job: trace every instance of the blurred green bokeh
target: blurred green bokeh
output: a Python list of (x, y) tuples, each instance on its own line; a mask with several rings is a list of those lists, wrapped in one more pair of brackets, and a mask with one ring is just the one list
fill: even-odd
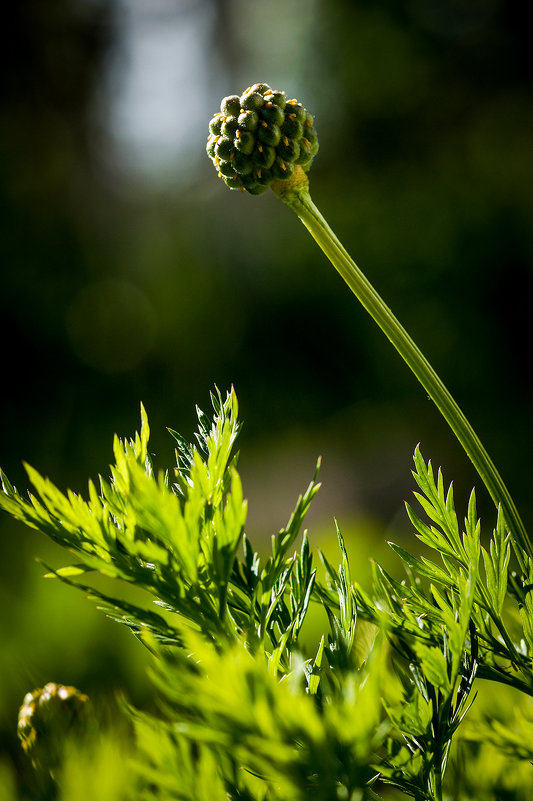
[[(459, 448), (418, 385), (293, 216), (270, 192), (259, 199), (225, 189), (205, 155), (207, 124), (222, 98), (260, 80), (297, 97), (314, 113), (322, 147), (311, 172), (312, 197), (349, 250), (425, 352), (466, 413), (495, 460), (528, 525), (533, 523), (530, 484), (531, 314), (533, 247), (531, 39), (522, 3), (499, 0), (283, 0), (266, 3), (213, 0), (121, 3), (115, 0), (10, 3), (5, 10), (0, 117), (0, 182), (2, 370), (0, 464), (20, 490), (25, 487), (24, 459), (61, 485), (84, 491), (87, 477), (107, 472), (113, 433), (130, 436), (138, 425), (140, 400), (148, 407), (156, 465), (166, 466), (174, 459), (166, 425), (190, 435), (195, 425), (194, 403), (208, 408), (210, 388), (236, 386), (244, 422), (240, 466), (250, 506), (249, 537), (260, 542), (284, 523), (322, 454), (324, 486), (309, 520), (312, 542), (334, 538), (334, 514), (351, 543), (354, 575), (365, 579), (369, 554), (383, 558), (385, 539), (409, 536), (402, 501), (411, 493), (410, 458), (416, 443), (455, 480), (459, 504), (477, 479)], [(72, 591), (44, 580), (34, 555), (60, 565), (63, 556), (35, 534), (1, 518), (3, 557), (0, 566), (0, 747), (22, 765), (15, 740), (16, 711), (25, 692), (54, 679), (103, 696), (124, 685), (134, 701), (145, 702), (144, 657), (136, 643)], [(480, 509), (492, 524), (490, 504), (480, 496)]]

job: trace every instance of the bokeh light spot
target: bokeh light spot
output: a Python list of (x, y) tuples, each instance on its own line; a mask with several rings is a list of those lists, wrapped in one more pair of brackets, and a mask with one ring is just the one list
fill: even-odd
[(97, 281), (86, 286), (75, 296), (66, 313), (66, 326), (72, 349), (80, 360), (99, 371), (107, 373), (121, 373), (129, 371), (140, 365), (151, 350), (156, 336), (157, 323), (154, 309), (147, 297), (139, 288), (126, 281), (109, 279)]

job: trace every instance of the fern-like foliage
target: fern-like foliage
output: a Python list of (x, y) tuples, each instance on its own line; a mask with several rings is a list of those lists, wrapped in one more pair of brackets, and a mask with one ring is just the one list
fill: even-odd
[[(32, 468), (27, 468), (33, 489), (25, 499), (2, 473), (1, 507), (22, 522), (44, 533), (75, 556), (72, 564), (48, 569), (48, 576), (81, 589), (111, 617), (128, 627), (154, 655), (152, 677), (159, 701), (158, 712), (147, 713), (122, 705), (135, 730), (135, 747), (121, 751), (116, 763), (129, 766), (116, 786), (109, 771), (107, 801), (203, 801), (208, 798), (242, 801), (313, 801), (414, 798), (418, 801), (498, 799), (496, 787), (512, 787), (499, 773), (479, 784), (478, 795), (464, 760), (479, 759), (491, 747), (505, 753), (520, 780), (506, 799), (529, 799), (531, 713), (525, 705), (501, 720), (484, 713), (471, 725), (478, 678), (488, 679), (504, 691), (533, 697), (533, 565), (511, 540), (501, 511), (491, 536), (484, 540), (473, 493), (461, 524), (455, 510), (452, 487), (415, 450), (416, 509), (406, 507), (422, 552), (415, 556), (399, 545), (390, 544), (407, 572), (402, 581), (375, 564), (373, 586), (369, 593), (353, 581), (344, 537), (337, 526), (341, 564), (335, 567), (321, 553), (322, 577), (304, 525), (306, 513), (319, 488), (318, 468), (306, 491), (298, 499), (287, 525), (273, 537), (270, 555), (260, 557), (246, 532), (246, 508), (234, 448), (240, 426), (236, 395), (213, 392), (211, 418), (198, 408), (198, 430), (192, 442), (170, 429), (177, 446), (175, 467), (156, 472), (148, 451), (149, 429), (146, 413), (141, 408), (141, 430), (132, 440), (115, 439), (110, 477), (89, 483), (87, 497), (61, 491)], [(89, 755), (72, 753), (57, 779), (61, 801), (75, 797), (75, 776), (87, 776)], [(326, 629), (307, 653), (301, 635), (312, 604), (323, 610)], [(106, 594), (90, 585), (91, 572), (113, 579), (117, 590)], [(141, 589), (138, 601), (124, 600), (120, 583)], [(512, 548), (522, 570), (511, 572)], [(93, 758), (105, 761), (104, 745)]]
[[(378, 565), (374, 565), (374, 591), (372, 597), (355, 584), (353, 591), (358, 612), (387, 632), (391, 646), (392, 657), (402, 678), (406, 701), (401, 709), (388, 709), (389, 716), (401, 738), (391, 743), (387, 767), (382, 768), (382, 777), (418, 798), (440, 798), (452, 740), (472, 702), (471, 691), (477, 676), (514, 687), (529, 695), (533, 695), (532, 655), (528, 629), (531, 624), (530, 595), (525, 586), (525, 579), (513, 576), (513, 591), (509, 592), (508, 577), (512, 543), (501, 510), (487, 547), (481, 546), (481, 525), (476, 514), (475, 491), (471, 495), (462, 527), (455, 511), (452, 485), (446, 491), (441, 470), (435, 476), (430, 462), (426, 463), (417, 447), (414, 457), (415, 467), (413, 474), (419, 489), (415, 495), (425, 519), (406, 504), (408, 515), (420, 542), (438, 556), (435, 560), (424, 555), (414, 556), (398, 545), (389, 543), (406, 567), (406, 579), (399, 582)], [(523, 552), (518, 561), (528, 559)]]
[[(163, 700), (165, 718), (133, 712), (133, 716), (141, 745), (146, 741), (150, 750), (151, 731), (163, 732), (166, 743), (163, 753), (173, 753), (167, 742), (180, 742), (179, 751), (196, 748), (202, 753), (215, 753), (229, 798), (315, 799), (327, 801), (341, 786), (349, 798), (355, 791), (370, 798), (376, 797), (370, 787), (376, 775), (371, 766), (375, 751), (381, 744), (389, 725), (384, 721), (377, 684), (383, 676), (380, 669), (353, 672), (344, 676), (335, 695), (320, 705), (308, 690), (308, 673), (303, 659), (293, 659), (290, 675), (281, 681), (273, 674), (269, 660), (257, 660), (241, 639), (221, 650), (200, 634), (189, 631), (183, 635), (186, 648), (177, 650), (158, 661), (153, 678)], [(157, 775), (163, 775), (159, 750), (151, 750), (141, 762), (140, 773), (149, 784), (157, 783)]]
[[(530, 638), (531, 614), (531, 595), (526, 578), (510, 572), (511, 543), (503, 515), (499, 509), (495, 527), (486, 547), (481, 544), (481, 524), (477, 518), (475, 491), (471, 493), (467, 513), (461, 527), (455, 510), (452, 484), (445, 492), (443, 475), (439, 469), (436, 479), (430, 462), (426, 464), (417, 447), (414, 458), (416, 470), (412, 473), (420, 489), (415, 496), (425, 515), (426, 521), (406, 503), (408, 514), (420, 542), (438, 556), (436, 560), (423, 556), (414, 556), (398, 545), (389, 543), (403, 561), (407, 570), (407, 579), (399, 583), (377, 566), (375, 573), (375, 589), (385, 604), (376, 612), (376, 604), (358, 588), (356, 593), (360, 606), (391, 631), (401, 632), (403, 640), (410, 636), (414, 648), (444, 647), (444, 638), (450, 662), (448, 673), (450, 679), (456, 675), (464, 644), (474, 649), (478, 676), (514, 686), (531, 695), (533, 691), (532, 651)], [(469, 633), (469, 629), (474, 632), (474, 640)]]

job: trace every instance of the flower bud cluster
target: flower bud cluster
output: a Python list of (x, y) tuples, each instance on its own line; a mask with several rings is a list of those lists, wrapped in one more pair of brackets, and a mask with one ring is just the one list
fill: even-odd
[(297, 164), (307, 173), (319, 146), (312, 115), (296, 100), (287, 100), (284, 92), (273, 90), (266, 84), (258, 83), (248, 88), (241, 96), (232, 95), (222, 99), (220, 112), (215, 115), (209, 125), (210, 130), (206, 149), (220, 176), (229, 188), (246, 190), (252, 194), (262, 194), (274, 180), (285, 180), (291, 177)]
[(53, 771), (60, 759), (62, 750), (68, 738), (74, 733), (78, 735), (85, 733), (88, 719), (87, 710), (88, 696), (73, 687), (60, 685), (50, 682), (42, 688), (26, 694), (18, 718), (18, 735), (25, 751), (31, 759), (35, 767), (45, 767)]

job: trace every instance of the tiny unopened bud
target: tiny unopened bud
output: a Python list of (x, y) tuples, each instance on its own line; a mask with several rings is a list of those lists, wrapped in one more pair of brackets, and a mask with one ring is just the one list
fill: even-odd
[(93, 722), (88, 696), (73, 687), (50, 682), (42, 688), (26, 694), (19, 712), (17, 732), (23, 748), (36, 768), (45, 769), (52, 773), (60, 763), (65, 747), (69, 741), (87, 736)]

